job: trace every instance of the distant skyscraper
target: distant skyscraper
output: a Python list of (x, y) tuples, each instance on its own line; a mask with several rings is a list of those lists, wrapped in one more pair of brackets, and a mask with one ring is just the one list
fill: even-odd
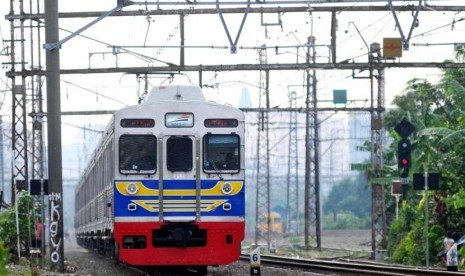
[(248, 108), (252, 107), (252, 104), (249, 92), (247, 87), (244, 87), (242, 91), (242, 93), (239, 102), (239, 108)]
[(363, 112), (365, 113), (351, 113), (349, 117), (350, 142), (350, 155), (351, 157), (350, 162), (355, 164), (359, 163), (363, 163), (370, 164), (370, 151), (363, 151), (359, 149), (364, 147), (365, 142), (370, 142), (371, 128), (371, 118), (369, 113)]

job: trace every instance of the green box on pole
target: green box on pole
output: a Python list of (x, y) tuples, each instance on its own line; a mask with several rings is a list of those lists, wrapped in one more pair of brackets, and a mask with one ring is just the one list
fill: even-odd
[(346, 104), (347, 102), (347, 90), (333, 90), (333, 103), (336, 104)]

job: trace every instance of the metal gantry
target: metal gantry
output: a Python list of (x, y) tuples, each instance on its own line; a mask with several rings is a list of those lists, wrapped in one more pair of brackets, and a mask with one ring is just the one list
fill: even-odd
[[(25, 20), (14, 20), (10, 20), (10, 72), (18, 72), (22, 75), (15, 75), (11, 76), (12, 99), (12, 150), (11, 206), (16, 203), (16, 194), (19, 189), (27, 189), (28, 177), (28, 166), (27, 121), (26, 95), (27, 85), (27, 77), (21, 73), (26, 71), (26, 51)], [(26, 14), (23, 1), (18, 1), (10, 0), (10, 14), (15, 14), (16, 9), (19, 8), (19, 14)], [(30, 41), (31, 47), (34, 41)]]

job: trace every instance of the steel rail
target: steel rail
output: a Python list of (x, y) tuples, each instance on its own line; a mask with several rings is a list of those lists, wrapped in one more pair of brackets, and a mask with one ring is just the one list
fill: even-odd
[[(260, 259), (262, 264), (267, 265), (282, 266), (291, 268), (292, 267), (302, 269), (333, 272), (352, 274), (356, 273), (369, 276), (372, 275), (385, 275), (389, 276), (408, 275), (428, 276), (445, 275), (465, 275), (465, 273), (434, 269), (428, 269), (416, 267), (385, 265), (365, 262), (365, 263), (341, 261), (332, 261), (317, 259), (296, 259), (288, 257), (265, 255), (261, 255)], [(250, 256), (246, 254), (241, 254), (240, 260), (246, 261), (250, 260)]]

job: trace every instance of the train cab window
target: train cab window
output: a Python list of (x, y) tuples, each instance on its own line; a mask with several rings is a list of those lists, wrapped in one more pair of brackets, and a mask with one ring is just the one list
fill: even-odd
[(122, 174), (145, 174), (149, 173), (151, 174), (155, 173), (156, 167), (156, 158), (157, 154), (156, 137), (152, 135), (121, 135), (119, 142), (119, 169)]
[(167, 141), (167, 169), (170, 171), (191, 171), (193, 167), (193, 143), (191, 138), (187, 137), (180, 137), (176, 136), (174, 137), (170, 137)]
[(204, 151), (203, 168), (205, 172), (210, 173), (215, 173), (216, 171), (237, 172), (240, 170), (239, 154), (240, 146), (240, 139), (238, 135), (234, 134), (208, 134), (203, 138)]

